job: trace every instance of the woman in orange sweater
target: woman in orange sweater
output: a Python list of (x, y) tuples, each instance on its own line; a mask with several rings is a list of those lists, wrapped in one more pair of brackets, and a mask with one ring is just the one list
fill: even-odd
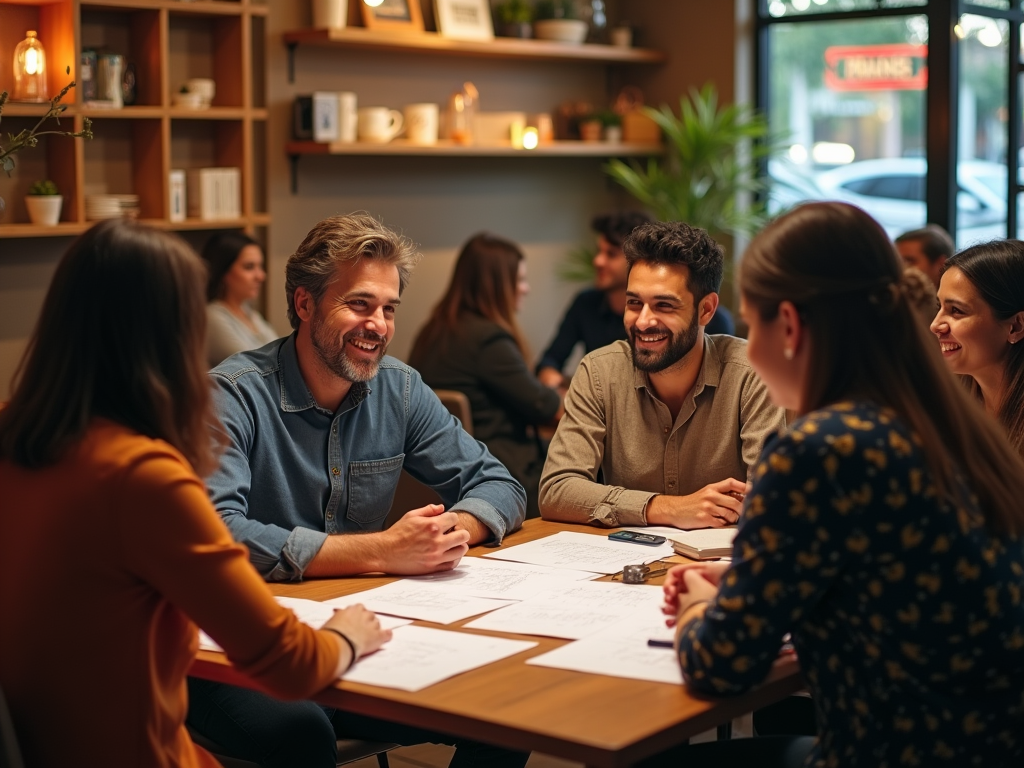
[[(198, 257), (179, 238), (125, 220), (99, 223), (75, 242), (58, 266), (8, 404), (0, 413), (0, 538), (6, 545), (0, 564), (0, 677), (27, 765), (65, 764), (72, 744), (76, 765), (213, 767), (217, 761), (192, 743), (185, 728), (186, 674), (197, 650), (197, 623), (223, 647), (234, 665), (263, 689), (282, 698), (304, 698), (331, 683), (360, 655), (378, 649), (390, 636), (362, 606), (338, 612), (319, 632), (305, 626), (277, 603), (211, 505), (199, 476), (215, 463), (205, 359), (205, 271)], [(72, 717), (55, 715), (67, 695), (75, 697)]]

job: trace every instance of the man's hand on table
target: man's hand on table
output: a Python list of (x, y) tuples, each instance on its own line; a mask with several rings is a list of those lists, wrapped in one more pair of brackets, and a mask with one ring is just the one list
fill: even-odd
[(383, 539), (382, 572), (396, 575), (415, 575), (450, 570), (456, 567), (468, 549), (473, 531), (468, 529), (462, 518), (468, 517), (479, 526), (479, 521), (464, 513), (445, 512), (443, 505), (432, 504), (408, 512), (386, 531), (379, 534)]
[(732, 478), (727, 479), (708, 485), (695, 493), (684, 496), (656, 495), (648, 504), (646, 516), (649, 525), (665, 525), (683, 529), (713, 528), (736, 524), (747, 488), (746, 484)]

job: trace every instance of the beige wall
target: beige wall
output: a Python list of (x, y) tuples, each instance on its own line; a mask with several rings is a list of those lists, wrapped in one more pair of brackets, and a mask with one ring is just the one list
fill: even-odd
[[(355, 90), (362, 106), (379, 105), (397, 108), (414, 101), (444, 101), (464, 80), (472, 80), (480, 90), (483, 110), (550, 111), (567, 97), (587, 99), (602, 107), (607, 103), (605, 73), (600, 66), (485, 60), (300, 48), (296, 57), (296, 83), (287, 83), (285, 47), (275, 42), (282, 31), (309, 25), (308, 3), (291, 0), (268, 0), (269, 205), (273, 220), (268, 239), (268, 315), (280, 331), (287, 331), (283, 295), (283, 263), (314, 222), (323, 217), (364, 208), (420, 244), (424, 257), (404, 298), (392, 353), (404, 359), (423, 319), (446, 285), (458, 246), (470, 235), (484, 228), (519, 242), (527, 255), (532, 291), (520, 316), (535, 354), (547, 344), (562, 313), (578, 286), (565, 285), (555, 277), (558, 263), (567, 250), (591, 242), (587, 224), (594, 213), (629, 202), (603, 174), (599, 160), (526, 157), (521, 159), (304, 157), (300, 160), (298, 194), (290, 193), (288, 160), (280, 149), (289, 138), (292, 97), (317, 90)], [(643, 87), (650, 103), (675, 102), (691, 87), (713, 79), (724, 99), (734, 98), (737, 80), (735, 65), (737, 14), (731, 3), (700, 0), (620, 0), (620, 16), (639, 26), (643, 44), (667, 51), (670, 59), (663, 67), (631, 69), (613, 76), (612, 83), (633, 82)], [(36, 318), (53, 269), (68, 240), (0, 240), (0, 399), (6, 396), (11, 375)], [(744, 9), (749, 0), (735, 0)]]

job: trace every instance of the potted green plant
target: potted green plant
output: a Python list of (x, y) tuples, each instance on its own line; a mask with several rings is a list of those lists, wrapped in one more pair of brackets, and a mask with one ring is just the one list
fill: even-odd
[(606, 142), (613, 143), (619, 143), (622, 139), (622, 116), (618, 113), (611, 110), (607, 110), (598, 114), (597, 118), (601, 121), (603, 138)]
[(533, 9), (527, 0), (505, 0), (495, 7), (496, 33), (500, 36), (522, 38), (531, 38), (533, 33), (532, 29)]
[(30, 187), (25, 202), (31, 222), (36, 225), (53, 226), (59, 222), (63, 198), (54, 182), (47, 180), (34, 182)]
[[(767, 118), (744, 105), (720, 106), (716, 89), (709, 84), (699, 91), (691, 90), (689, 97), (681, 97), (678, 117), (667, 104), (658, 109), (644, 108), (644, 112), (659, 125), (666, 139), (664, 156), (650, 158), (646, 163), (613, 159), (605, 167), (606, 171), (634, 197), (650, 209), (654, 216), (663, 221), (681, 221), (707, 230), (717, 239), (738, 234), (751, 235), (761, 228), (767, 219), (763, 191), (766, 185), (758, 176), (759, 162), (770, 154), (777, 142), (770, 135)], [(725, 289), (732, 290), (727, 279)]]
[(535, 9), (534, 34), (539, 39), (549, 40), (574, 44), (580, 44), (585, 41), (588, 31), (588, 26), (585, 21), (578, 19), (574, 0), (538, 0)]
[[(20, 150), (37, 146), (39, 137), (45, 135), (56, 135), (92, 139), (91, 122), (90, 118), (83, 118), (83, 130), (76, 132), (53, 130), (39, 130), (47, 120), (52, 119), (59, 125), (60, 117), (68, 106), (60, 102), (70, 89), (76, 87), (76, 82), (72, 81), (50, 100), (49, 107), (36, 124), (15, 134), (8, 134), (7, 143), (0, 143), (0, 168), (10, 176), (15, 167), (14, 157)], [(3, 108), (8, 99), (8, 93), (4, 90), (0, 95), (0, 120), (2, 120)], [(5, 209), (5, 202), (0, 196), (0, 218), (2, 220)], [(65, 72), (70, 74), (70, 67)]]

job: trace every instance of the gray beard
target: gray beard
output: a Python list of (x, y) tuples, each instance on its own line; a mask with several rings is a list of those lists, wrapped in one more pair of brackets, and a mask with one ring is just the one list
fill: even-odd
[[(368, 382), (377, 375), (380, 361), (386, 353), (386, 340), (381, 336), (363, 330), (350, 331), (343, 336), (340, 344), (335, 341), (336, 337), (326, 330), (325, 325), (317, 311), (311, 321), (311, 342), (320, 362), (337, 376), (351, 382)], [(369, 361), (353, 360), (346, 352), (346, 344), (353, 338), (362, 338), (381, 345), (377, 359)]]

